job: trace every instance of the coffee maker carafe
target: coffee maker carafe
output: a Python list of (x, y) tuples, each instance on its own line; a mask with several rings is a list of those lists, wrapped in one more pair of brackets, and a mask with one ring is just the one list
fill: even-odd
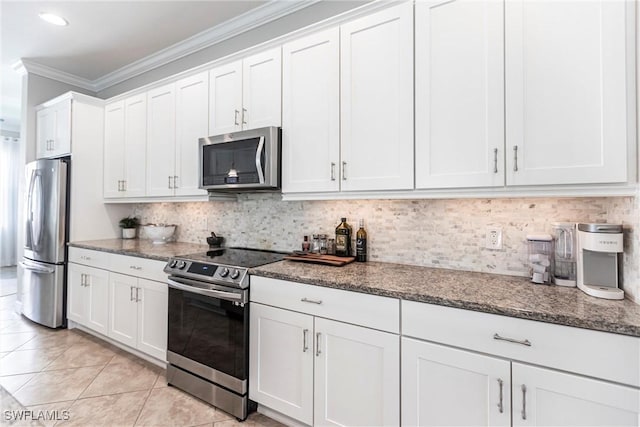
[(618, 300), (624, 298), (624, 291), (619, 288), (619, 276), (621, 259), (620, 255), (623, 251), (623, 242), (622, 225), (616, 224), (597, 224), (579, 223), (577, 227), (577, 287), (589, 295), (601, 298)]
[(559, 222), (552, 224), (555, 243), (553, 278), (553, 283), (561, 286), (576, 287), (576, 266), (575, 235), (576, 223), (565, 223)]

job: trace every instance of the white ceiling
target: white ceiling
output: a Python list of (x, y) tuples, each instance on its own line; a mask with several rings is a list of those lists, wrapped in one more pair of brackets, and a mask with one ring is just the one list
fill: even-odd
[[(5, 121), (1, 126), (7, 130), (19, 126), (21, 89), (19, 75), (12, 69), (12, 65), (22, 59), (67, 73), (88, 81), (95, 81), (130, 64), (204, 31), (240, 16), (248, 15), (259, 8), (267, 6), (268, 1), (229, 0), (201, 1), (56, 1), (0, 0), (0, 53), (1, 57), (0, 82), (1, 98), (0, 115)], [(70, 24), (66, 27), (56, 27), (41, 20), (37, 14), (43, 11), (52, 12), (64, 17)]]

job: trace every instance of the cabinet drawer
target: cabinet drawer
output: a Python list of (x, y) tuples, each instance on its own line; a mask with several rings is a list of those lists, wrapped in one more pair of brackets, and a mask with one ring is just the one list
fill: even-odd
[(166, 262), (144, 258), (129, 256), (114, 254), (110, 254), (110, 268), (109, 269), (114, 272), (161, 282), (166, 282), (167, 276), (163, 271)]
[(109, 254), (105, 252), (74, 247), (69, 247), (68, 258), (69, 262), (105, 269), (109, 269), (109, 263), (108, 258)]
[(399, 333), (400, 309), (399, 300), (390, 298), (311, 285), (303, 284), (268, 278), (251, 276), (250, 299), (256, 302), (309, 314), (359, 325), (394, 333)]
[(640, 387), (640, 338), (552, 324), (415, 302), (402, 301), (402, 335), (408, 336), (491, 354), (511, 359), (549, 367)]

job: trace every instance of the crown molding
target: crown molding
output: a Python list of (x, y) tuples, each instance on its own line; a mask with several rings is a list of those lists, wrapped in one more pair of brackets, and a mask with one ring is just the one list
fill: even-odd
[(93, 81), (95, 91), (100, 91), (126, 80), (191, 54), (278, 19), (319, 2), (321, 0), (308, 0), (286, 1), (272, 0), (267, 3), (222, 23), (148, 56), (120, 68)]
[(23, 58), (13, 66), (14, 70), (21, 72), (26, 71), (26, 72), (38, 75), (72, 85), (84, 89), (94, 92), (96, 91), (94, 82), (60, 70)]
[(13, 65), (15, 71), (23, 74), (28, 72), (69, 84), (94, 92), (98, 92), (119, 83), (216, 44), (310, 6), (321, 0), (297, 0), (293, 1), (271, 0), (265, 4), (235, 17), (166, 48), (124, 66), (95, 80), (89, 80), (24, 58)]

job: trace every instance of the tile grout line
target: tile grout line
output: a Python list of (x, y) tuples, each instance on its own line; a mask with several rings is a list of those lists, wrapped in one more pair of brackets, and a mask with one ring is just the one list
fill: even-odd
[[(149, 399), (151, 394), (154, 389), (153, 386), (148, 391), (148, 393), (146, 397), (139, 410), (135, 420), (134, 421), (133, 426), (136, 426), (145, 407)], [(155, 382), (154, 385), (155, 387)]]

